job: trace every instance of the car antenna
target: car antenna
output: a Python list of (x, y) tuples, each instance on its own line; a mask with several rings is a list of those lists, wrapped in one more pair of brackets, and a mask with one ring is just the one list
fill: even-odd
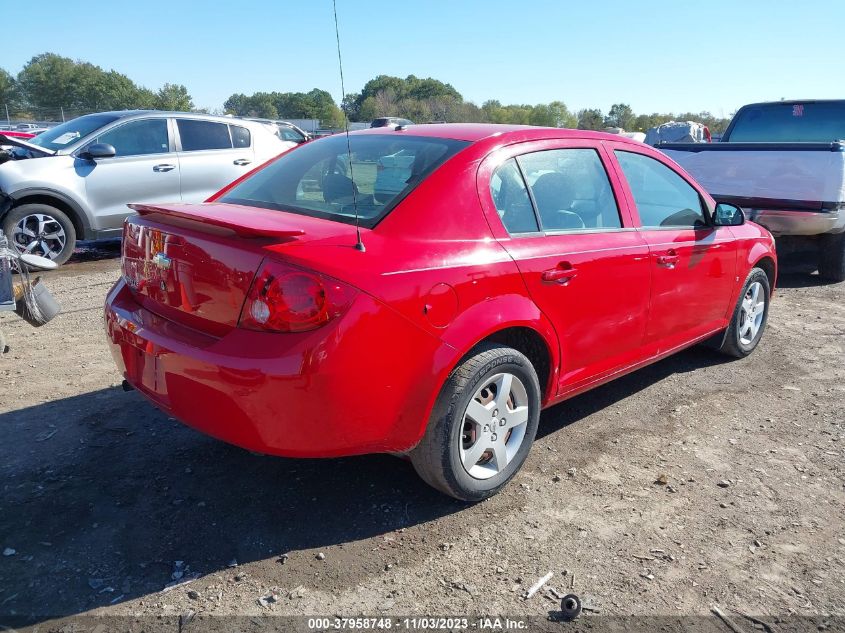
[[(350, 179), (352, 183), (352, 187), (353, 207), (355, 215), (356, 241), (355, 248), (361, 252), (367, 251), (361, 237), (358, 208), (357, 203), (357, 188), (354, 181), (353, 163), (351, 153), (351, 148), (349, 130), (349, 122), (348, 115), (345, 111), (343, 112), (347, 150), (347, 155), (349, 163)], [(345, 95), (341, 50), (336, 5), (336, 0), (332, 0), (333, 4), (333, 8), (340, 76), (341, 88), (341, 95)]]

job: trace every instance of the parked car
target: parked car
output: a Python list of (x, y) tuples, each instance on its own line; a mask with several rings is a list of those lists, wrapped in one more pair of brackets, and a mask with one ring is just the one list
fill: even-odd
[(741, 206), (751, 219), (767, 227), (776, 237), (780, 255), (808, 252), (816, 257), (819, 276), (834, 281), (845, 281), (845, 100), (832, 101), (786, 101), (750, 104), (739, 109), (719, 142), (706, 144), (661, 144), (657, 146), (688, 170), (716, 199)]
[(148, 201), (201, 202), (223, 186), (265, 161), (297, 144), (280, 140), (271, 127), (252, 122), (202, 114), (150, 111), (121, 111), (86, 115), (53, 128), (27, 141), (0, 136), (0, 144), (17, 145), (11, 159), (0, 166), (0, 227), (18, 249), (44, 256), (62, 264), (70, 257), (77, 239), (99, 239), (120, 236), (124, 218), (131, 212), (126, 203)]
[(395, 153), (384, 156), (379, 156), (376, 161), (376, 181), (374, 187), (374, 195), (377, 200), (390, 200), (404, 190), (411, 175), (416, 158), (416, 154), (403, 148)]
[(413, 121), (404, 118), (394, 117), (381, 117), (373, 120), (370, 125), (371, 128), (385, 127), (389, 127), (413, 125)]
[(246, 120), (254, 121), (264, 123), (275, 127), (280, 138), (284, 141), (288, 141), (300, 144), (308, 141), (311, 137), (307, 132), (294, 124), (286, 121), (269, 119), (255, 118), (247, 118)]
[[(415, 127), (413, 132), (383, 128), (319, 139), (283, 156), (200, 205), (142, 204), (124, 226), (122, 277), (106, 296), (105, 323), (113, 356), (126, 381), (168, 414), (212, 436), (254, 451), (297, 457), (319, 457), (381, 452), (407, 455), (424, 480), (445, 493), (470, 502), (490, 496), (508, 482), (523, 464), (537, 431), (541, 409), (703, 341), (736, 358), (752, 353), (762, 337), (777, 274), (773, 237), (731, 204), (718, 204), (678, 166), (654, 148), (618, 136), (586, 131), (514, 126), (448, 124)], [(348, 170), (347, 141), (353, 155), (413, 155), (416, 159), (405, 187), (388, 199), (375, 195), (375, 180), (359, 180)]]
[(14, 130), (8, 130), (6, 131), (2, 131), (2, 134), (7, 137), (11, 138), (30, 139), (36, 136), (34, 133)]

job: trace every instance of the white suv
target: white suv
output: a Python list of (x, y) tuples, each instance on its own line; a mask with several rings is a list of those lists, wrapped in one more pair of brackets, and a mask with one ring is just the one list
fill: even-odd
[(245, 120), (191, 113), (148, 111), (121, 111), (86, 115), (50, 129), (27, 141), (0, 137), (0, 144), (14, 145), (10, 160), (0, 164), (0, 227), (19, 250), (45, 256), (61, 264), (71, 256), (77, 239), (93, 240), (120, 236), (124, 218), (132, 213), (126, 204), (149, 202), (200, 202), (254, 167), (297, 145), (279, 138), (275, 126)]

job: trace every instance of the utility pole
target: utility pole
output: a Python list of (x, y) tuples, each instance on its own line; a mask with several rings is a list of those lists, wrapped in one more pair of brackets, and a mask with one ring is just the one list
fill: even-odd
[(8, 104), (4, 104), (7, 117), (7, 123), (10, 130), (11, 128), (11, 124), (8, 106)]
[(65, 122), (65, 118), (63, 110), (63, 107), (60, 107), (61, 113), (62, 122), (64, 123)]

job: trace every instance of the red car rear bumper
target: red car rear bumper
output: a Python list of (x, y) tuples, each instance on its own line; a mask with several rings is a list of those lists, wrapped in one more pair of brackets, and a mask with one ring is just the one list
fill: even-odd
[[(324, 457), (376, 452), (402, 452), (411, 448), (419, 441), (439, 386), (440, 376), (454, 353), (449, 346), (361, 292), (343, 317), (315, 331), (292, 334), (267, 333), (236, 329), (217, 339), (163, 318), (140, 306), (122, 280), (108, 294), (105, 309), (105, 324), (114, 360), (127, 381), (160, 408), (189, 426), (216, 438), (255, 451), (294, 457)], [(411, 359), (428, 359), (423, 366)]]

